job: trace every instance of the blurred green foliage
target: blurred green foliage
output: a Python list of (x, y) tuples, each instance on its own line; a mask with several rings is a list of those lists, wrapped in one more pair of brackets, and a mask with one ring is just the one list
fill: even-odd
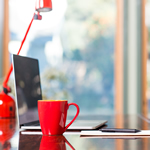
[[(80, 107), (82, 112), (89, 112), (96, 113), (101, 111), (101, 113), (108, 113), (113, 112), (114, 108), (114, 47), (115, 29), (116, 5), (116, 1), (112, 0), (81, 0), (68, 0), (68, 6), (65, 17), (64, 22), (61, 33), (61, 38), (64, 52), (63, 55), (63, 63), (59, 67), (54, 70), (47, 70), (47, 74), (51, 75), (46, 77), (47, 81), (49, 84), (49, 94), (51, 97), (55, 97), (64, 98), (77, 103)], [(50, 74), (55, 74), (55, 78)], [(64, 93), (61, 95), (58, 93)]]
[[(64, 88), (67, 82), (68, 82), (67, 78), (64, 73), (54, 68), (48, 68), (42, 73), (41, 77), (42, 93), (42, 98), (45, 99), (51, 99), (55, 100), (62, 99), (68, 99), (66, 100), (70, 99), (69, 95), (66, 88)], [(51, 88), (52, 87), (54, 88)]]

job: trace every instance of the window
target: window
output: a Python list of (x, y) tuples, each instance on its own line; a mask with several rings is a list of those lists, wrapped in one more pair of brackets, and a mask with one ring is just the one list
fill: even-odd
[[(43, 21), (34, 21), (21, 52), (21, 55), (25, 55), (31, 57), (39, 59), (42, 82), (43, 99), (68, 99), (69, 102), (74, 102), (79, 105), (82, 114), (88, 113), (97, 114), (110, 114), (114, 112), (114, 43), (116, 23), (116, 0), (85, 0), (67, 0), (69, 1), (61, 0), (53, 0), (53, 11), (46, 13), (41, 13), (43, 17)], [(9, 0), (10, 4), (10, 33), (11, 37), (9, 47), (10, 52), (15, 53), (18, 51), (21, 42), (34, 12), (34, 2), (29, 0)]]

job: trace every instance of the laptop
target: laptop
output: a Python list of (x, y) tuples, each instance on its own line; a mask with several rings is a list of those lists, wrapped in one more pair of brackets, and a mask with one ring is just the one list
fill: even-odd
[[(12, 60), (13, 66), (14, 79), (16, 103), (16, 114), (18, 119), (19, 127), (22, 129), (30, 129), (34, 130), (41, 129), (39, 121), (37, 103), (38, 100), (42, 100), (42, 94), (40, 78), (39, 63), (37, 59), (27, 57), (13, 54)], [(68, 129), (74, 130), (95, 129), (99, 128), (107, 123), (107, 120), (82, 120), (76, 119), (73, 123)], [(66, 124), (67, 124), (71, 121), (67, 119)]]

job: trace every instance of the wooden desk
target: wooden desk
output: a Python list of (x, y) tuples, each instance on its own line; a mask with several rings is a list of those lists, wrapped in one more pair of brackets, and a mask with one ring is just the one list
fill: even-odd
[[(114, 139), (110, 137), (98, 137), (94, 138), (80, 137), (80, 136), (79, 132), (68, 132), (61, 136), (60, 136), (56, 138), (49, 139), (48, 143), (44, 143), (45, 147), (42, 148), (48, 149), (47, 147), (50, 143), (51, 148), (48, 148), (50, 149), (54, 149), (54, 147), (61, 150), (66, 150), (64, 149), (70, 150), (74, 148), (74, 149), (79, 150), (100, 150), (98, 149), (105, 150), (124, 150), (128, 149), (137, 150), (146, 150), (150, 149), (150, 139), (149, 137), (136, 139), (137, 138), (130, 137), (127, 139), (121, 139), (120, 137), (116, 137), (116, 139)], [(24, 135), (18, 130), (15, 119), (4, 120), (0, 119), (0, 150), (6, 149), (7, 148), (13, 150), (37, 150), (42, 149), (41, 145), (46, 141), (43, 137), (42, 135)], [(116, 119), (120, 119), (120, 116), (121, 115), (113, 116), (100, 116), (96, 115), (98, 116), (81, 116), (77, 119), (90, 119), (91, 121), (97, 119), (103, 119), (108, 120), (108, 127), (118, 127), (129, 128), (146, 129), (144, 130), (150, 129), (150, 124), (144, 119), (139, 115), (121, 116), (122, 117), (121, 121)], [(51, 145), (52, 141), (56, 142), (55, 143)], [(67, 139), (68, 143), (64, 140)], [(70, 142), (70, 146), (68, 145)]]

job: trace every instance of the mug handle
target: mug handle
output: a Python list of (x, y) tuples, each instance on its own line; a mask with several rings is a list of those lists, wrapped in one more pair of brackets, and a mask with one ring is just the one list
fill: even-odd
[(65, 132), (68, 127), (73, 123), (79, 114), (79, 106), (75, 103), (69, 103), (68, 105), (68, 109), (70, 105), (74, 105), (77, 109), (76, 115), (75, 116), (69, 124), (65, 127), (64, 132)]

